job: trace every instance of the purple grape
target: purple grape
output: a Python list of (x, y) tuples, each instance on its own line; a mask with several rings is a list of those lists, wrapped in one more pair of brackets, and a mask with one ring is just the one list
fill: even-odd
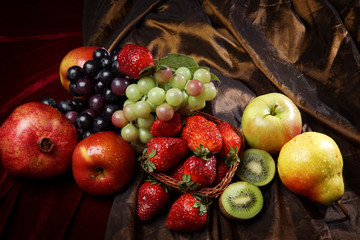
[(69, 90), (72, 96), (78, 97), (81, 96), (78, 91), (76, 86), (76, 82), (70, 82), (69, 86)]
[(76, 124), (76, 121), (79, 115), (76, 111), (68, 111), (65, 115), (65, 117), (69, 120), (74, 124)]
[(84, 75), (83, 70), (80, 66), (75, 66), (77, 65), (73, 66), (69, 68), (68, 69), (66, 73), (66, 75), (70, 82), (75, 82)]
[(103, 96), (105, 101), (108, 103), (115, 103), (117, 100), (118, 102), (119, 96), (115, 95), (111, 90), (112, 89), (106, 88), (105, 87), (102, 93)]
[(90, 129), (92, 125), (93, 121), (93, 119), (89, 114), (85, 113), (81, 113), (76, 120), (76, 124), (77, 128), (85, 130)]
[(122, 78), (116, 78), (112, 81), (111, 86), (111, 91), (115, 94), (119, 96), (125, 96), (125, 92), (127, 87), (130, 85), (130, 81), (128, 79)]
[(54, 99), (50, 97), (47, 97), (43, 99), (42, 102), (43, 103), (53, 107), (56, 107), (56, 103), (57, 104), (55, 100)]
[(104, 97), (100, 94), (94, 94), (89, 100), (89, 107), (97, 112), (101, 112), (104, 106), (105, 102)]
[(89, 136), (93, 134), (94, 132), (91, 130), (85, 130), (87, 131), (83, 131), (81, 134), (81, 139), (84, 139)]
[(104, 116), (99, 116), (95, 118), (93, 122), (93, 131), (95, 132), (99, 132), (108, 130), (110, 126), (110, 120)]
[(100, 61), (105, 57), (106, 57), (110, 56), (109, 52), (104, 48), (98, 48), (100, 49), (96, 49), (93, 53), (93, 59), (98, 62), (102, 62)]
[(101, 67), (105, 69), (106, 68), (111, 68), (112, 66), (112, 61), (111, 56), (107, 56), (101, 59)]
[(105, 86), (101, 81), (97, 81), (99, 82), (96, 82), (94, 89), (95, 92), (97, 93), (101, 93), (103, 90)]
[(83, 96), (87, 96), (92, 94), (94, 90), (94, 85), (92, 81), (90, 79), (86, 78), (81, 78), (77, 81), (76, 86), (76, 88), (79, 94)]
[(89, 109), (84, 110), (83, 113), (87, 113), (88, 114), (93, 118), (97, 117), (98, 113), (97, 115), (97, 112), (96, 112), (92, 109), (89, 108)]
[(70, 101), (73, 103), (75, 111), (77, 111), (79, 113), (85, 109), (85, 107), (87, 107), (85, 102), (83, 102), (85, 101), (78, 98), (74, 98)]
[(91, 78), (93, 78), (99, 73), (100, 69), (101, 68), (99, 63), (94, 60), (88, 60), (88, 61), (84, 63), (83, 70), (85, 75)]
[(104, 69), (100, 71), (99, 74), (98, 78), (105, 86), (109, 86), (114, 78), (114, 77), (113, 73), (110, 70)]
[(111, 119), (114, 112), (120, 109), (120, 106), (116, 104), (109, 104), (105, 106), (103, 111), (103, 115), (108, 118)]
[(73, 111), (74, 110), (74, 106), (72, 102), (69, 100), (64, 100), (60, 101), (57, 105), (57, 109), (63, 113), (65, 114), (65, 113), (69, 111)]

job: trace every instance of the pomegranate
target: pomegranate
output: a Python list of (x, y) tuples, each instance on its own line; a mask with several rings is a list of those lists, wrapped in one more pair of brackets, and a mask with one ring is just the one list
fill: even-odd
[(63, 174), (71, 167), (72, 153), (78, 141), (76, 129), (74, 125), (58, 110), (48, 105), (38, 102), (30, 102), (17, 107), (3, 123), (0, 128), (0, 153), (3, 166), (10, 174), (21, 177), (41, 179), (57, 176)]

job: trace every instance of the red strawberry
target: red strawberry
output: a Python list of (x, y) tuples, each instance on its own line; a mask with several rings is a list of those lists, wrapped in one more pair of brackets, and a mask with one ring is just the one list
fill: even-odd
[(182, 160), (182, 159), (187, 153), (188, 149), (186, 140), (181, 138), (159, 137), (153, 137), (147, 144), (147, 148), (146, 152), (147, 156), (147, 160), (144, 161), (144, 165), (147, 170), (151, 172), (155, 169), (157, 171), (165, 171), (173, 167)]
[(225, 162), (218, 160), (216, 166), (216, 175), (215, 179), (211, 185), (213, 187), (218, 185), (223, 179), (227, 173), (229, 169), (229, 168)]
[(218, 128), (222, 137), (222, 143), (223, 141), (222, 147), (218, 154), (222, 156), (223, 156), (227, 157), (226, 162), (229, 166), (233, 164), (235, 160), (236, 161), (240, 161), (238, 154), (242, 144), (240, 136), (236, 133), (233, 127), (233, 126), (226, 122), (222, 122), (218, 124), (217, 125), (217, 129)]
[(187, 193), (180, 196), (173, 204), (171, 208), (167, 219), (166, 224), (169, 229), (174, 230), (186, 232), (192, 232), (197, 231), (201, 229), (206, 225), (207, 219), (207, 206), (203, 203), (201, 198), (199, 196), (190, 194), (191, 193)]
[(117, 56), (117, 60), (119, 65), (119, 71), (133, 78), (137, 79), (141, 78), (140, 73), (143, 69), (147, 67), (151, 67), (155, 65), (153, 57), (150, 51), (145, 47), (134, 44), (127, 44), (120, 50)]
[(151, 134), (157, 137), (161, 136), (162, 137), (174, 137), (180, 131), (182, 126), (182, 122), (181, 117), (179, 113), (175, 112), (173, 117), (169, 120), (167, 121), (163, 121), (159, 119), (156, 119), (153, 123), (150, 129)]
[(203, 158), (195, 156), (190, 156), (184, 163), (184, 170), (183, 170), (185, 175), (190, 175), (190, 180), (201, 185), (203, 187), (210, 185), (214, 180), (216, 175), (216, 161), (217, 163), (215, 156), (211, 156), (209, 160), (204, 160)]
[(206, 150), (213, 154), (217, 153), (222, 147), (222, 139), (221, 135), (214, 122), (208, 120), (201, 116), (191, 116), (185, 119), (185, 125), (182, 130), (182, 136), (188, 143), (189, 148), (194, 151), (202, 150)]
[(167, 206), (169, 202), (171, 194), (169, 192), (169, 188), (165, 185), (153, 179), (152, 180), (146, 181), (141, 185), (138, 191), (137, 200), (137, 215), (140, 220), (144, 222), (152, 219), (161, 213)]
[(173, 178), (178, 181), (182, 181), (183, 180), (182, 177), (184, 173), (184, 168), (183, 164), (180, 164), (175, 167), (175, 168), (170, 170), (167, 174), (168, 176)]

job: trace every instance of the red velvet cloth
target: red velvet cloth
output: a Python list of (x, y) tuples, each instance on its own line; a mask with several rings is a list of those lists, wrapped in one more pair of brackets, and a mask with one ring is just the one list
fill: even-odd
[[(1, 70), (0, 107), (0, 125), (15, 108), (23, 103), (31, 101), (40, 101), (46, 97), (52, 97), (58, 101), (72, 97), (61, 85), (59, 78), (59, 66), (62, 59), (70, 49), (82, 46), (82, 16), (83, 2), (68, 0), (40, 1), (3, 1), (1, 5), (2, 11), (0, 15), (0, 66)], [(43, 180), (32, 180), (18, 179), (8, 174), (0, 164), (0, 239), (103, 239), (109, 213), (113, 200), (113, 196), (105, 197), (94, 196), (82, 192), (76, 185), (72, 176), (71, 172), (59, 177)]]

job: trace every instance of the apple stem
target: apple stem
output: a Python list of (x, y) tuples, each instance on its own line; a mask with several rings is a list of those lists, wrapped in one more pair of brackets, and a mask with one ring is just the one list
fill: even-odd
[(41, 139), (37, 142), (39, 148), (41, 152), (47, 153), (51, 151), (53, 148), (55, 144), (48, 138), (45, 137)]
[(276, 103), (271, 110), (270, 114), (273, 116), (274, 114), (275, 116), (275, 110), (278, 106)]
[(342, 204), (339, 199), (338, 201), (336, 201), (337, 206), (338, 206), (347, 218), (350, 218), (350, 215), (348, 211)]

